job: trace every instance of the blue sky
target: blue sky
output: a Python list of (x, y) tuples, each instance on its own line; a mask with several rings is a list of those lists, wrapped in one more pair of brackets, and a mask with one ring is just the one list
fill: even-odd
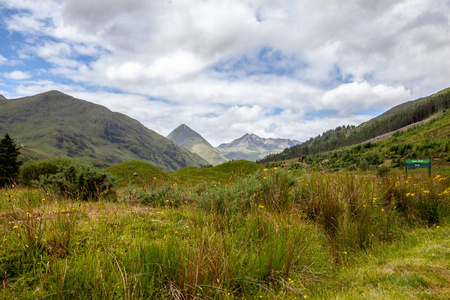
[(295, 0), (227, 0), (155, 0), (151, 1), (131, 0), (0, 0), (0, 93), (9, 99), (55, 90), (105, 106), (112, 110), (129, 115), (164, 136), (180, 124), (187, 124), (216, 146), (239, 137), (246, 133), (254, 133), (262, 137), (289, 138), (303, 141), (340, 125), (357, 125), (400, 103), (434, 93), (450, 86), (450, 2), (445, 0), (362, 1), (326, 0), (317, 1)]

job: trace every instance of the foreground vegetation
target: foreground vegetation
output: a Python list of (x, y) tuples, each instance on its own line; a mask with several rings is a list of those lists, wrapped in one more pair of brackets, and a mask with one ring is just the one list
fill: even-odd
[[(179, 177), (149, 176), (145, 181), (130, 183), (111, 193), (112, 182), (89, 169), (78, 169), (65, 165), (62, 170), (73, 170), (71, 177), (48, 176), (29, 187), (3, 188), (0, 192), (0, 225), (2, 234), (0, 244), (0, 275), (3, 279), (3, 299), (85, 299), (316, 299), (329, 298), (384, 299), (405, 297), (437, 299), (447, 297), (450, 291), (449, 222), (450, 179), (435, 171), (431, 178), (424, 172), (417, 172), (408, 177), (396, 171), (380, 177), (368, 172), (326, 173), (290, 171), (275, 168), (251, 171), (238, 177), (243, 168), (238, 162), (215, 169), (185, 169)], [(82, 193), (82, 189), (71, 190), (59, 188), (67, 181), (89, 187), (87, 177), (106, 183), (97, 193)], [(182, 176), (183, 172), (195, 172), (196, 182)], [(212, 181), (206, 176), (201, 179), (201, 172), (218, 176)], [(139, 172), (133, 171), (131, 179), (141, 176)]]

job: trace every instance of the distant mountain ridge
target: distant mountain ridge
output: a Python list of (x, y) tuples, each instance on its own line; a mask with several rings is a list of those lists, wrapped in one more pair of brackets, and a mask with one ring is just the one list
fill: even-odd
[(238, 160), (243, 159), (253, 161), (260, 159), (268, 155), (280, 152), (287, 148), (300, 144), (300, 141), (295, 140), (276, 138), (262, 138), (254, 134), (247, 134), (229, 143), (221, 144), (217, 148), (225, 157), (231, 160)]
[(181, 124), (168, 135), (167, 138), (173, 141), (177, 145), (185, 148), (192, 152), (197, 154), (204, 159), (213, 166), (218, 165), (224, 163), (228, 161), (224, 156), (205, 139), (199, 134), (186, 125), (185, 124)]
[(147, 162), (165, 171), (175, 171), (187, 166), (201, 166), (207, 164), (205, 160), (183, 148), (176, 145), (171, 141), (144, 126), (139, 122), (123, 114), (112, 112), (105, 107), (72, 97), (57, 91), (51, 91), (37, 95), (16, 99), (0, 101), (0, 134), (9, 133), (22, 148), (22, 155), (28, 159), (48, 158), (55, 156), (66, 156), (76, 158), (81, 158), (99, 165), (108, 166), (129, 160), (138, 160)]

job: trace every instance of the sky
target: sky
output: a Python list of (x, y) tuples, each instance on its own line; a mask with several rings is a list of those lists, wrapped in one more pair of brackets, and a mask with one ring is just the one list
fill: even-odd
[(401, 103), (435, 93), (450, 86), (450, 1), (446, 0), (271, 0), (0, 0), (0, 94), (10, 99), (56, 90), (109, 108), (138, 120), (147, 127), (164, 136), (181, 124), (186, 124), (215, 146), (230, 142), (248, 132), (267, 138), (288, 138), (303, 141), (341, 125), (358, 125)]

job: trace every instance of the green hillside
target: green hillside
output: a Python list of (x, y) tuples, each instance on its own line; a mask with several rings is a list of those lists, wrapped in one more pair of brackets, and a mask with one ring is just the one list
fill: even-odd
[(296, 158), (335, 150), (344, 147), (362, 143), (378, 136), (395, 131), (401, 128), (424, 120), (438, 113), (446, 110), (450, 108), (450, 88), (427, 97), (407, 102), (397, 106), (382, 114), (358, 126), (340, 126), (332, 130), (327, 131), (316, 137), (310, 139), (302, 144), (291, 147), (278, 154), (269, 155), (257, 162), (262, 164), (270, 162)]
[(254, 173), (263, 169), (262, 167), (250, 161), (241, 160), (237, 161), (227, 162), (214, 167), (204, 168), (189, 166), (175, 172), (165, 172), (147, 163), (139, 161), (129, 161), (107, 168), (106, 172), (114, 176), (119, 179), (119, 185), (123, 186), (132, 185), (147, 187), (158, 187), (168, 182), (191, 185), (195, 185), (203, 182), (208, 183), (226, 183), (234, 180)]
[(248, 175), (256, 172), (263, 169), (262, 167), (252, 162), (243, 160), (239, 160), (225, 163), (211, 168), (207, 168), (187, 167), (173, 173), (173, 178), (175, 178), (181, 183), (197, 184), (203, 182), (228, 182), (234, 179), (247, 176)]
[[(432, 116), (427, 122), (413, 126), (406, 130), (399, 130), (393, 133), (390, 137), (373, 142), (371, 141), (341, 148), (333, 151), (303, 155), (298, 158), (283, 161), (283, 165), (287, 168), (296, 168), (301, 169), (305, 168), (324, 169), (332, 171), (345, 170), (354, 170), (358, 169), (362, 170), (377, 169), (381, 172), (387, 172), (393, 168), (404, 168), (406, 158), (432, 158), (432, 169), (441, 169), (441, 173), (450, 175), (450, 112), (447, 111), (442, 113), (438, 113)], [(271, 166), (280, 165), (280, 162), (267, 162), (266, 165)]]
[(119, 181), (119, 185), (124, 186), (131, 184), (145, 186), (156, 186), (160, 185), (170, 177), (165, 172), (145, 162), (139, 161), (127, 161), (105, 169), (106, 172), (116, 177)]
[(189, 165), (198, 166), (208, 164), (205, 160), (183, 148), (179, 147), (169, 140), (147, 128), (137, 121), (119, 113), (115, 113), (102, 106), (74, 98), (57, 91), (52, 91), (41, 94), (17, 99), (0, 101), (0, 134), (9, 133), (22, 148), (23, 160), (47, 158), (57, 156), (66, 156), (92, 162), (97, 165), (110, 166), (128, 160), (138, 160), (147, 162), (165, 171), (175, 171)]

